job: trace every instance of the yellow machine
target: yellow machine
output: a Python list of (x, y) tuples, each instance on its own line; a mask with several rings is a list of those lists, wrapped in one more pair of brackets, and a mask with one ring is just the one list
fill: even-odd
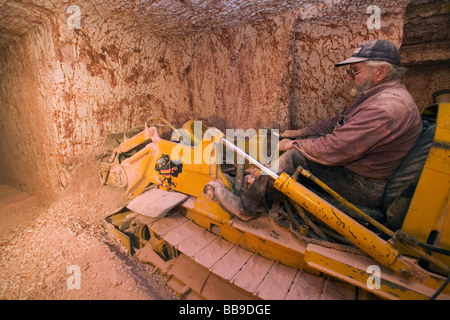
[[(148, 127), (108, 151), (99, 160), (101, 176), (105, 184), (123, 187), (130, 200), (128, 204), (105, 217), (103, 226), (121, 239), (128, 250), (142, 261), (151, 263), (167, 276), (168, 284), (184, 298), (229, 299), (352, 299), (371, 298), (394, 299), (450, 299), (449, 277), (450, 273), (450, 216), (448, 212), (450, 181), (450, 104), (442, 103), (427, 109), (423, 116), (431, 119), (432, 138), (425, 154), (426, 163), (421, 165), (416, 183), (402, 194), (411, 193), (412, 198), (399, 197), (384, 211), (389, 220), (383, 224), (367, 215), (364, 208), (354, 206), (330, 189), (307, 171), (300, 167), (292, 177), (284, 173), (277, 175), (266, 165), (261, 163), (260, 153), (250, 153), (249, 141), (239, 148), (239, 143), (226, 138), (219, 130), (203, 125), (194, 133), (194, 122), (189, 122), (180, 130), (174, 130), (172, 141), (161, 139), (155, 126)], [(214, 190), (218, 185), (233, 190), (244, 185), (243, 170), (253, 168), (275, 180), (275, 187), (286, 195), (286, 201), (267, 214), (246, 222), (224, 211), (215, 198)], [(327, 194), (329, 198), (297, 182), (299, 175), (311, 180)], [(233, 160), (246, 158), (244, 163), (236, 165), (224, 163), (225, 155), (223, 148), (234, 153)], [(402, 206), (406, 208), (400, 219), (391, 213)], [(258, 139), (258, 150), (263, 144)]]

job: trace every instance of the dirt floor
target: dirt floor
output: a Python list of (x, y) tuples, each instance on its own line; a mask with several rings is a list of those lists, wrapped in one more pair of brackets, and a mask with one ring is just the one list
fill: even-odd
[(31, 192), (25, 192), (6, 184), (0, 184), (0, 299), (17, 300), (15, 299), (48, 300), (83, 299), (109, 300), (113, 299), (130, 300), (174, 300), (179, 298), (167, 287), (163, 278), (151, 265), (144, 264), (132, 257), (117, 239), (106, 233), (100, 221), (105, 215), (123, 204), (123, 191), (100, 185), (91, 166), (87, 165), (81, 169), (71, 186), (55, 198), (49, 199)]

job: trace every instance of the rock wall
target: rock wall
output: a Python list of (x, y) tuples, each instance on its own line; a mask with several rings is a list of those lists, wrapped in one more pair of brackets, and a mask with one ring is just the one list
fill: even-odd
[(432, 94), (435, 92), (450, 88), (450, 31), (450, 0), (439, 1), (421, 0), (411, 0), (408, 5), (405, 14), (404, 36), (400, 50), (403, 56), (403, 62), (409, 68), (403, 82), (409, 89), (414, 99), (421, 109), (433, 103)]
[(24, 188), (50, 189), (55, 187), (50, 178), (54, 176), (56, 160), (56, 149), (54, 143), (57, 136), (55, 129), (52, 95), (55, 91), (51, 73), (52, 67), (57, 60), (56, 56), (46, 49), (52, 42), (52, 38), (47, 29), (41, 26), (33, 29), (14, 44), (6, 48), (0, 55), (0, 181), (13, 182)]
[[(347, 106), (351, 100), (347, 93), (345, 70), (334, 68), (334, 63), (347, 57), (358, 43), (377, 38), (390, 39), (400, 46), (403, 35), (403, 19), (408, 1), (397, 2), (360, 0), (356, 1), (331, 0), (323, 1), (256, 1), (254, 7), (245, 2), (218, 2), (202, 12), (198, 6), (188, 9), (177, 4), (175, 9), (166, 1), (155, 1), (150, 4), (130, 1), (122, 6), (117, 2), (80, 2), (82, 17), (78, 28), (70, 28), (71, 17), (67, 10), (68, 3), (35, 1), (33, 9), (42, 20), (31, 27), (27, 33), (13, 36), (16, 40), (0, 47), (0, 159), (0, 179), (18, 182), (35, 189), (57, 190), (57, 164), (67, 163), (79, 155), (92, 153), (101, 145), (106, 135), (141, 126), (149, 116), (162, 116), (179, 128), (187, 120), (205, 117), (221, 129), (275, 128), (284, 129), (304, 126), (333, 115)], [(380, 10), (381, 28), (369, 29), (367, 23), (371, 16), (366, 10), (374, 3)], [(152, 18), (152, 12), (159, 12), (147, 25), (145, 18)], [(425, 95), (418, 87), (415, 96)], [(212, 2), (198, 0), (199, 5)], [(175, 17), (183, 18), (177, 25)]]
[[(32, 188), (54, 190), (58, 188), (58, 164), (69, 163), (80, 155), (92, 153), (102, 144), (106, 135), (140, 126), (151, 116), (162, 116), (179, 128), (187, 120), (195, 118), (207, 118), (223, 130), (227, 128), (257, 128), (283, 121), (280, 114), (286, 118), (290, 76), (288, 42), (294, 19), (285, 16), (269, 18), (261, 23), (255, 23), (218, 30), (212, 33), (191, 33), (184, 36), (159, 37), (149, 34), (143, 35), (126, 25), (116, 25), (106, 18), (98, 17), (83, 25), (81, 29), (69, 29), (64, 16), (57, 16), (45, 25), (36, 27), (17, 41), (4, 48), (0, 56), (1, 84), (0, 102), (4, 107), (1, 116), (1, 150), (9, 150), (1, 156), (2, 170), (0, 176), (3, 180), (13, 180)], [(40, 119), (27, 125), (28, 135), (19, 125), (27, 118)], [(24, 76), (21, 69), (29, 69), (35, 78)]]

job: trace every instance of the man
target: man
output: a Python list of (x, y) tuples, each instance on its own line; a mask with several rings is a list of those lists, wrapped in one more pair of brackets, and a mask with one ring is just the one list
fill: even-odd
[[(400, 82), (403, 68), (399, 66), (401, 57), (398, 49), (392, 42), (385, 40), (373, 40), (358, 46), (351, 57), (335, 65), (337, 67), (347, 65), (347, 78), (353, 86), (352, 91), (355, 99), (351, 106), (332, 118), (298, 130), (288, 130), (279, 135), (283, 138), (279, 145), (280, 151), (286, 151), (278, 160), (278, 173), (285, 172), (291, 176), (299, 165), (308, 170), (346, 199), (356, 204), (372, 207), (381, 207), (382, 195), (388, 179), (412, 147), (422, 131), (422, 120), (417, 106), (408, 91)], [(245, 220), (267, 211), (273, 203), (281, 200), (283, 196), (273, 185), (273, 181), (267, 176), (262, 176), (243, 192), (240, 198), (223, 188), (216, 190), (217, 199), (224, 209)], [(310, 136), (319, 136), (313, 139), (305, 139)]]

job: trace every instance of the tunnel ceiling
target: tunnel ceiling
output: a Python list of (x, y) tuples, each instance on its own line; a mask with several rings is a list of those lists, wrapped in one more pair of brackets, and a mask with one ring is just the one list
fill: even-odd
[(93, 0), (80, 1), (60, 0), (0, 0), (0, 49), (20, 37), (30, 29), (47, 21), (58, 21), (63, 22), (75, 14), (69, 7), (74, 6), (78, 8), (84, 23), (96, 22), (100, 19), (110, 25), (120, 24), (126, 27), (129, 32), (137, 32), (165, 37), (185, 34), (191, 32), (207, 32), (215, 29), (235, 26), (255, 21), (269, 15), (277, 14), (289, 9), (314, 3), (316, 5), (323, 1), (303, 0), (133, 0)]

